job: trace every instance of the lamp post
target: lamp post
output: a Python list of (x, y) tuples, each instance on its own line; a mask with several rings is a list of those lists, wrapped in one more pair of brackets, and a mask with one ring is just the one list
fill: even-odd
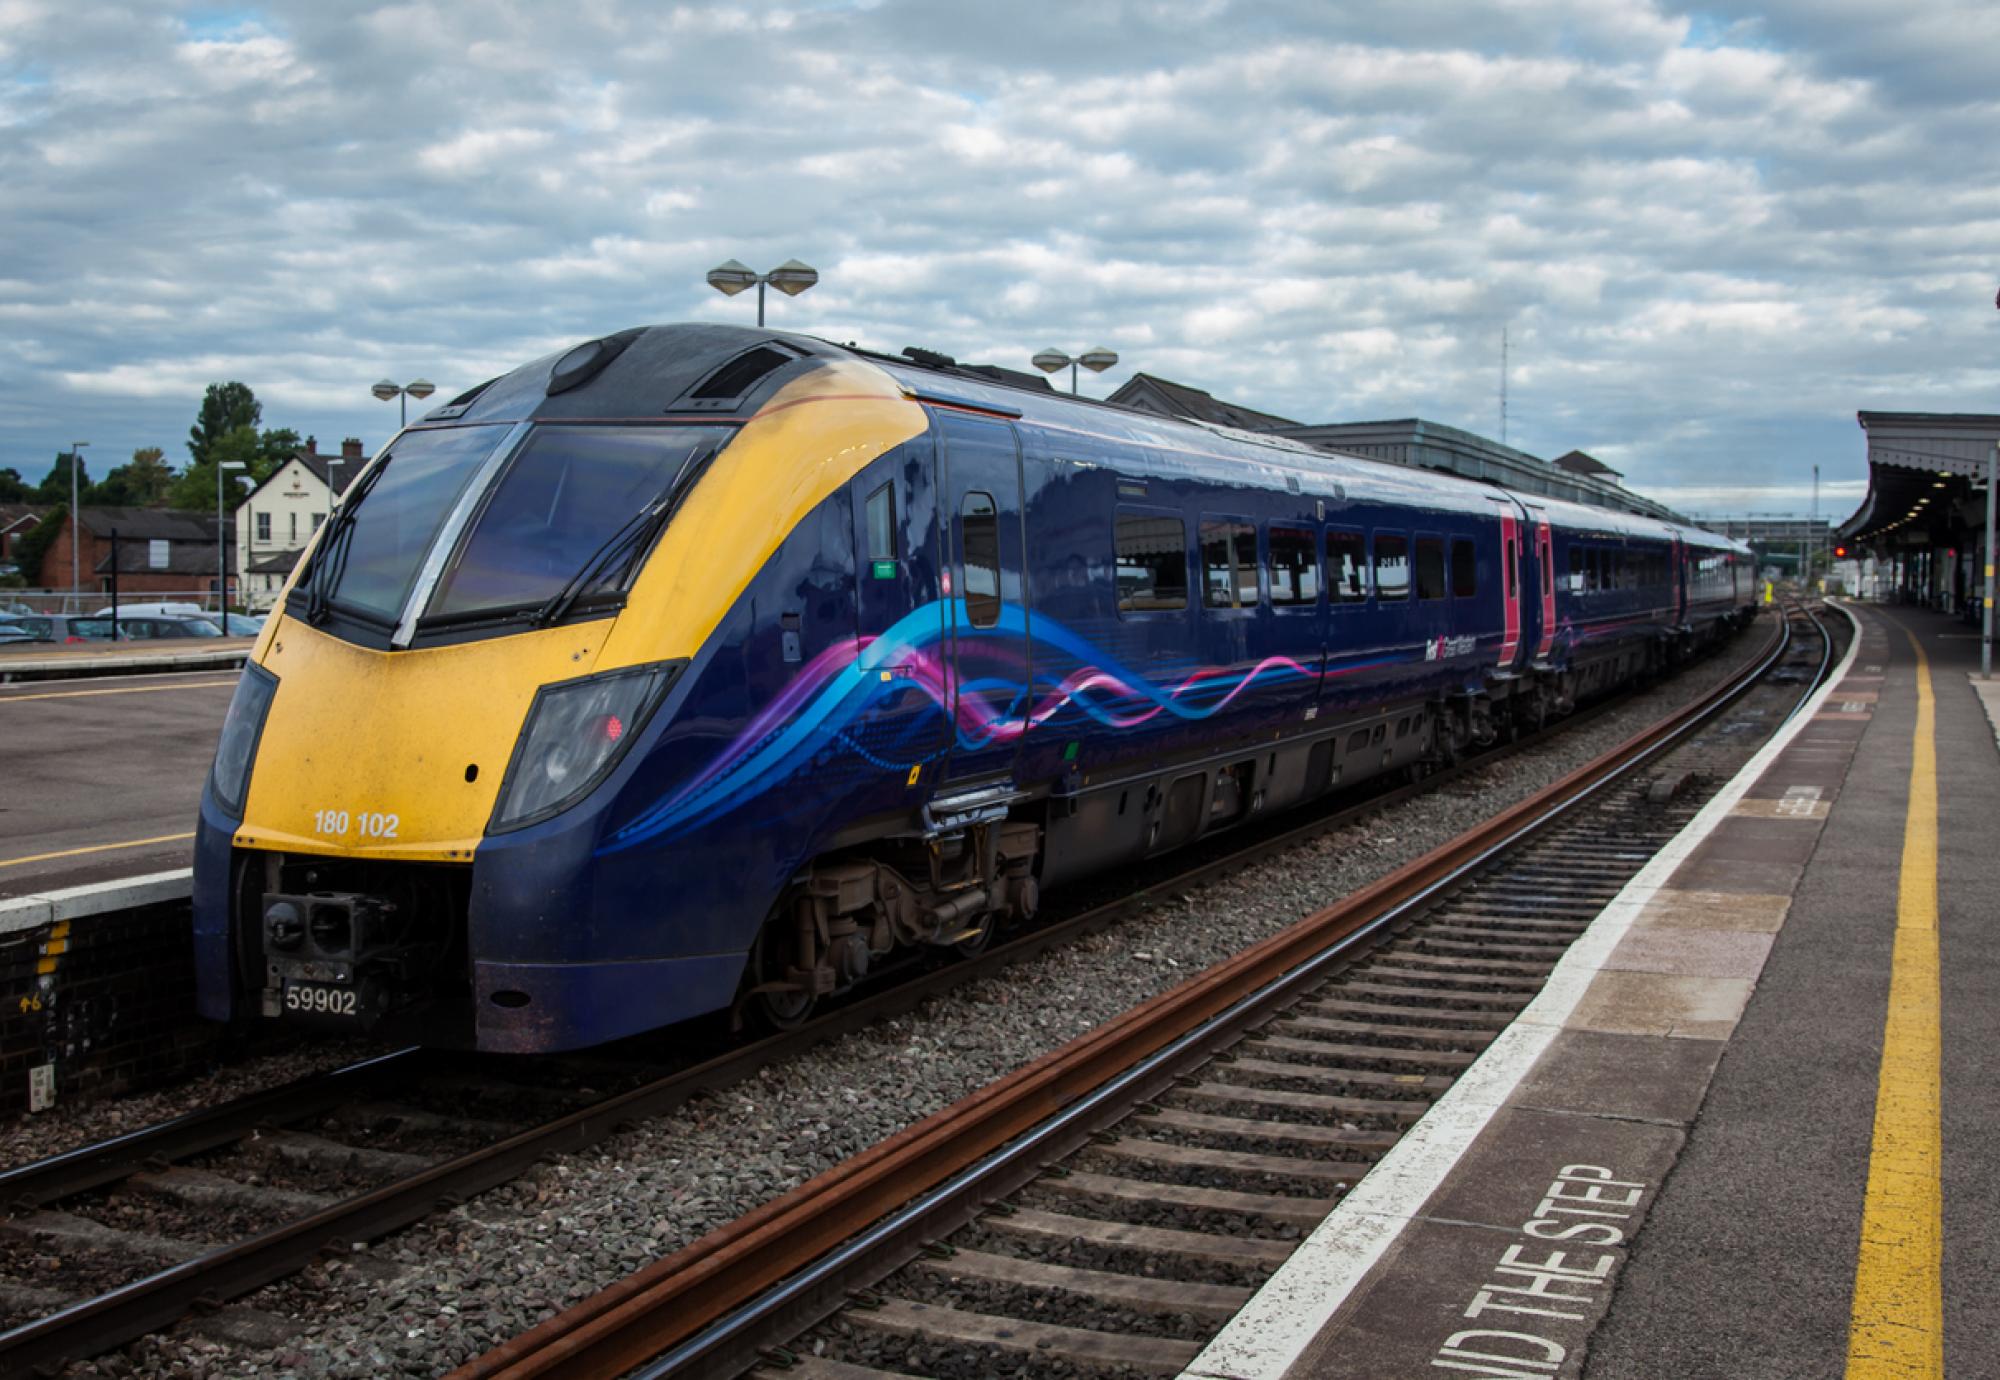
[(70, 455), (71, 461), (72, 498), (70, 509), (72, 528), (72, 592), (80, 591), (80, 573), (79, 482), (80, 450), (91, 443), (85, 441), (73, 441)]
[(242, 462), (218, 461), (216, 465), (218, 526), (217, 531), (218, 608), (222, 621), (222, 628), (226, 635), (228, 631), (225, 510), (224, 503), (224, 487), (225, 471), (244, 470), (248, 467)]
[(1076, 371), (1078, 364), (1100, 374), (1118, 363), (1119, 356), (1111, 350), (1100, 348), (1086, 351), (1074, 358), (1051, 347), (1032, 356), (1032, 362), (1037, 368), (1052, 374), (1066, 367), (1070, 368), (1072, 379), (1072, 394), (1076, 395), (1078, 378)]
[(754, 285), (758, 291), (758, 308), (757, 323), (760, 328), (765, 325), (765, 288), (767, 284), (794, 298), (814, 286), (820, 280), (817, 271), (796, 259), (791, 259), (765, 274), (757, 274), (739, 261), (732, 259), (707, 272), (706, 279), (710, 286), (727, 296), (733, 296)]
[(407, 397), (414, 396), (421, 401), (432, 395), (436, 391), (434, 383), (421, 378), (400, 386), (386, 378), (372, 386), (371, 391), (377, 398), (385, 402), (392, 399), (399, 399), (400, 425), (407, 426)]

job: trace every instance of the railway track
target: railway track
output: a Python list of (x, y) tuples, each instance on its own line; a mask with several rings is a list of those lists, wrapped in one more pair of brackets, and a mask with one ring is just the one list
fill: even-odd
[(1826, 678), (1834, 639), (1802, 608), (1753, 672), (1455, 842), (593, 1297), (457, 1371), (452, 1380), (566, 1376), (754, 1376), (758, 1380), (883, 1380), (1015, 1373), (1083, 1377), (1178, 1373), (1291, 1250), (1531, 1001), (1576, 935)]
[[(582, 1148), (831, 1038), (913, 1008), (941, 992), (1098, 930), (1159, 897), (1289, 848), (1496, 759), (1488, 753), (1436, 778), (1394, 789), (1291, 826), (1240, 837), (1116, 900), (1066, 916), (971, 961), (928, 971), (850, 1002), (794, 1032), (743, 1045), (714, 1034), (696, 1055), (665, 1061), (629, 1044), (604, 1057), (515, 1061), (499, 1074), (493, 1062), (407, 1049), (0, 1174), (0, 1200), (12, 1215), (0, 1228), (22, 1248), (0, 1272), (0, 1319), (15, 1325), (0, 1334), (0, 1372), (44, 1369), (109, 1349), (196, 1312), (206, 1312), (353, 1243), (369, 1241), (518, 1175), (549, 1155)], [(1396, 1113), (1353, 1109), (1395, 1127), (1420, 1112), (1427, 1085), (1384, 1067), (1385, 1092), (1348, 1101), (1398, 1103)], [(1190, 1099), (1210, 1098), (1209, 1111), (1162, 1108), (1170, 1116), (1230, 1117), (1243, 1103), (1215, 1102), (1213, 1091), (1186, 1090)], [(1262, 1103), (1325, 1096), (1273, 1081)], [(1446, 1066), (1474, 1041), (1435, 1051)]]

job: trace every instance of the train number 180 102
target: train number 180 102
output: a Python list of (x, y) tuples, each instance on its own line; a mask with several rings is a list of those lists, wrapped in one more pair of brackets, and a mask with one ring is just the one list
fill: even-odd
[(323, 836), (346, 837), (357, 825), (360, 837), (371, 839), (394, 839), (398, 837), (400, 819), (398, 814), (365, 810), (352, 815), (348, 810), (322, 809), (314, 812), (314, 830)]

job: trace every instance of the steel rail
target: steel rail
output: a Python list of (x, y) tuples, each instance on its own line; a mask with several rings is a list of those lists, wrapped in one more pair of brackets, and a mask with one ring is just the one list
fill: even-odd
[(612, 1376), (652, 1362), (645, 1374), (712, 1373), (754, 1359), (755, 1341), (779, 1321), (809, 1320), (837, 1302), (847, 1269), (864, 1258), (877, 1263), (898, 1260), (972, 1215), (973, 1207), (1026, 1182), (1051, 1152), (1070, 1148), (1125, 1114), (1133, 1103), (1230, 1042), (1332, 964), (1345, 961), (1363, 940), (1440, 895), (1679, 742), (1753, 686), (1783, 656), (1792, 635), (1787, 617), (1750, 670), (1455, 840), (1005, 1077), (466, 1364), (450, 1380), (526, 1380), (526, 1376)]
[[(701, 1094), (738, 1084), (762, 1069), (1104, 928), (1159, 897), (1234, 870), (1418, 796), (1615, 707), (1616, 697), (1495, 751), (1480, 753), (1442, 771), (1273, 833), (996, 947), (978, 958), (926, 972), (843, 1005), (793, 1031), (758, 1040), (259, 1234), (174, 1265), (0, 1334), (0, 1368), (47, 1366), (99, 1353), (170, 1324), (195, 1309), (239, 1296), (294, 1272), (323, 1254), (344, 1251), (512, 1179), (547, 1156), (584, 1149), (636, 1122), (670, 1112)], [(114, 1182), (149, 1163), (178, 1159), (239, 1140), (256, 1125), (298, 1120), (352, 1096), (427, 1052), (409, 1048), (308, 1079), (306, 1086), (286, 1085), (0, 1174), (1, 1203), (28, 1209)], [(1758, 675), (1770, 656), (1760, 653)]]

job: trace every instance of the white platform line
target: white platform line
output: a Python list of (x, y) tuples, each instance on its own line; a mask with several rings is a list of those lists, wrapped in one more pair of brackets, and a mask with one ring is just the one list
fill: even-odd
[(0, 934), (23, 932), (66, 919), (75, 920), (141, 906), (186, 899), (191, 896), (191, 868), (179, 869), (112, 880), (0, 900)]
[(1860, 624), (1845, 608), (1834, 605), (1854, 626), (1855, 636), (1835, 673), (1783, 727), (1612, 900), (1565, 954), (1539, 995), (1343, 1200), (1181, 1374), (1189, 1380), (1280, 1380), (1350, 1298), (1556, 1038), (1601, 967), (1638, 915), (1686, 859), (1730, 812), (1807, 724), (1851, 668), (1862, 641)]

